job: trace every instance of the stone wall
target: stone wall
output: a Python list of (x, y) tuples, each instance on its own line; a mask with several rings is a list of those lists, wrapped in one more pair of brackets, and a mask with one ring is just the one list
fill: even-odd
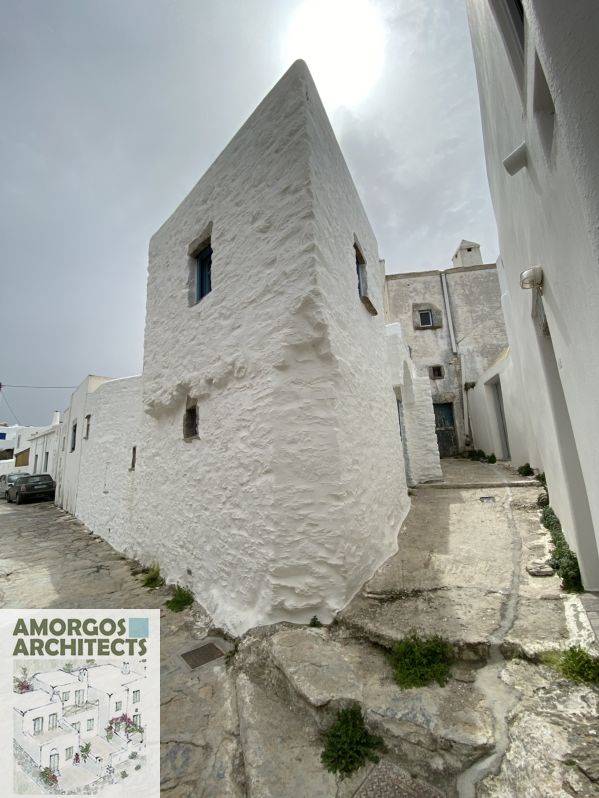
[[(125, 379), (111, 380), (104, 383), (88, 396), (85, 412), (90, 415), (89, 437), (83, 441), (84, 454), (81, 460), (76, 503), (76, 515), (96, 534), (100, 535), (118, 550), (130, 555), (136, 555), (132, 542), (133, 538), (137, 469), (132, 469), (132, 448), (139, 445), (142, 388), (140, 376)], [(143, 451), (140, 447), (138, 457), (143, 457)]]

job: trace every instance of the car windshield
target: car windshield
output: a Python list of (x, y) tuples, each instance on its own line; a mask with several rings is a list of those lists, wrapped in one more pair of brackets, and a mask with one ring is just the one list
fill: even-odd
[(9, 474), (7, 478), (7, 482), (14, 482), (28, 475), (24, 474)]
[(38, 475), (36, 476), (31, 476), (23, 477), (19, 479), (19, 484), (24, 483), (31, 484), (29, 483), (49, 482), (53, 481), (51, 475)]

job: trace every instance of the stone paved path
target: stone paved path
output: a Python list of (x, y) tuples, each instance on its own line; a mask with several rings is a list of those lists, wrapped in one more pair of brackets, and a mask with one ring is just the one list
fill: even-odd
[(181, 613), (173, 613), (162, 607), (169, 594), (167, 589), (149, 590), (143, 587), (141, 577), (132, 575), (132, 567), (136, 566), (70, 516), (49, 503), (17, 505), (0, 502), (0, 606), (14, 608), (56, 607), (61, 608), (93, 607), (102, 608), (161, 608), (161, 794), (173, 798), (225, 798), (245, 795), (238, 771), (240, 760), (234, 686), (223, 663), (190, 672), (179, 657), (180, 650), (190, 647), (207, 633), (208, 620), (197, 605)]
[[(6, 607), (161, 607), (161, 794), (174, 798), (435, 798), (478, 795), (493, 798), (599, 795), (599, 691), (567, 682), (545, 667), (533, 663), (540, 652), (579, 642), (592, 649), (594, 636), (579, 598), (562, 594), (557, 576), (534, 578), (525, 569), (530, 561), (546, 557), (549, 536), (540, 526), (535, 502), (539, 487), (502, 467), (445, 460), (445, 485), (416, 489), (411, 511), (398, 537), (399, 552), (382, 566), (331, 627), (318, 629), (281, 624), (247, 633), (229, 666), (220, 661), (191, 672), (178, 654), (209, 633), (209, 619), (198, 606), (177, 615), (163, 608), (168, 590), (148, 591), (131, 571), (136, 566), (51, 503), (18, 506), (0, 503), (0, 605)], [(459, 654), (449, 685), (401, 692), (394, 683), (383, 649), (413, 629), (425, 635), (437, 632), (452, 640)], [(322, 733), (334, 718), (338, 707), (357, 701), (371, 729), (384, 737), (388, 749), (378, 765), (367, 765), (352, 778), (340, 783), (321, 767)], [(589, 613), (594, 612), (593, 596), (588, 597)]]

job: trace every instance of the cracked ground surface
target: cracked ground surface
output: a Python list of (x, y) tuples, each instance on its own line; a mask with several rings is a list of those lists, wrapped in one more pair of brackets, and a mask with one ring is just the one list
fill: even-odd
[[(526, 564), (547, 557), (549, 535), (540, 527), (535, 503), (539, 488), (500, 467), (445, 460), (445, 485), (416, 489), (410, 513), (398, 537), (399, 552), (383, 565), (328, 629), (311, 629), (286, 624), (250, 631), (241, 642), (230, 668), (220, 661), (191, 672), (178, 655), (212, 632), (209, 619), (197, 605), (177, 615), (164, 608), (168, 589), (146, 590), (132, 563), (53, 504), (0, 505), (0, 605), (4, 607), (104, 607), (161, 608), (161, 794), (174, 798), (409, 798), (484, 795), (491, 798), (599, 795), (598, 691), (561, 680), (550, 669), (533, 664), (539, 652), (567, 646), (575, 641), (593, 647), (592, 631), (578, 597), (562, 594), (557, 576), (532, 577)], [(349, 700), (360, 702), (368, 723), (384, 736), (389, 750), (378, 765), (368, 765), (343, 783), (321, 769), (322, 732), (334, 718), (335, 708)], [(426, 636), (437, 632), (453, 641), (459, 656), (449, 685), (401, 692), (393, 682), (382, 650), (413, 629)]]
[(209, 798), (243, 795), (237, 771), (239, 758), (234, 686), (223, 663), (191, 672), (180, 659), (179, 652), (205, 636), (210, 621), (197, 605), (181, 613), (172, 613), (163, 606), (170, 593), (167, 588), (149, 590), (142, 585), (142, 577), (132, 574), (138, 564), (127, 559), (69, 515), (47, 502), (17, 506), (0, 501), (0, 532), (2, 543), (0, 563), (0, 606), (7, 608), (161, 608), (161, 794), (175, 798)]

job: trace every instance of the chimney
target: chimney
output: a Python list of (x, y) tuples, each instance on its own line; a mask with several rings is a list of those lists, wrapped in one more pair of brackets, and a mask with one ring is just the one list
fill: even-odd
[(60, 424), (61, 418), (61, 416), (60, 411), (56, 410), (53, 412), (51, 424), (53, 426)]
[(122, 674), (127, 676), (130, 672), (130, 667), (129, 662), (125, 661), (123, 661), (121, 669)]
[(78, 677), (79, 681), (83, 681), (87, 682), (87, 680), (88, 672), (86, 668), (82, 668), (79, 670)]

